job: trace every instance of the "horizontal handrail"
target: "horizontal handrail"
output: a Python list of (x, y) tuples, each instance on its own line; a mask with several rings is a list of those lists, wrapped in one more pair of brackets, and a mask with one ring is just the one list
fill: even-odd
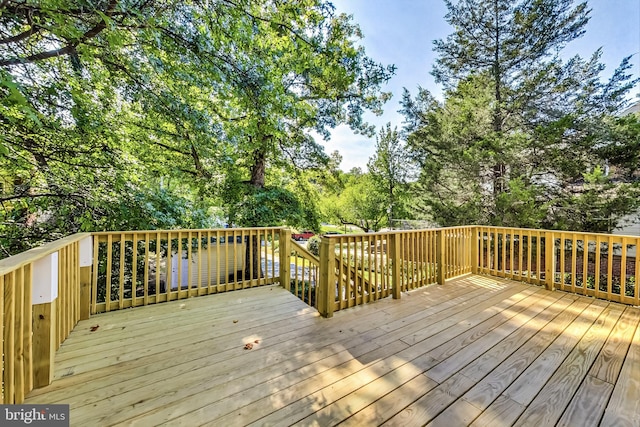
[(199, 229), (186, 229), (181, 228), (173, 229), (159, 229), (137, 230), (109, 231), (105, 231), (86, 233), (84, 234), (99, 235), (119, 235), (124, 233), (129, 234), (134, 233), (141, 234), (162, 232), (160, 233), (175, 232), (179, 232), (186, 233), (184, 232), (225, 231), (234, 231), (238, 232), (245, 231), (268, 231), (276, 229), (282, 229), (282, 227), (235, 227), (231, 228), (221, 228)]
[(39, 260), (46, 256), (58, 251), (62, 248), (66, 247), (71, 244), (82, 240), (91, 236), (93, 233), (76, 233), (52, 242), (47, 243), (35, 248), (30, 249), (26, 251), (1, 260), (0, 261), (0, 276), (5, 275), (35, 261)]
[[(310, 306), (317, 308), (317, 291), (319, 283), (320, 263), (320, 259), (309, 251), (292, 238), (289, 242), (291, 248), (290, 252), (293, 259), (293, 263), (289, 259), (291, 274), (289, 284), (283, 284), (284, 287)], [(280, 250), (287, 250), (281, 247)]]
[(133, 231), (94, 233), (91, 313), (127, 308), (269, 284), (279, 279), (274, 242), (279, 239), (281, 228), (261, 228), (240, 228), (177, 230)]
[(81, 308), (81, 283), (86, 271), (81, 259), (81, 247), (90, 237), (91, 233), (78, 233), (0, 261), (0, 327), (3, 332), (0, 338), (0, 352), (3, 356), (1, 383), (1, 402), (8, 404), (23, 403), (25, 395), (35, 387), (41, 387), (50, 383), (53, 377), (53, 360), (54, 352), (68, 336), (71, 330), (83, 315)]

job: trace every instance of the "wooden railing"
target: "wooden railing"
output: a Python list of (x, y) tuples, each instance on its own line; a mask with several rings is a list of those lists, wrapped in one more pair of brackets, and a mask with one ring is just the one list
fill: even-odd
[(442, 283), (446, 280), (463, 274), (472, 273), (472, 244), (474, 226), (451, 228), (344, 235), (331, 235), (322, 237), (320, 254), (321, 278), (318, 301), (318, 310), (324, 315), (330, 317), (335, 311), (371, 302), (391, 295), (395, 298), (400, 298), (401, 292), (436, 283)]
[(290, 252), (291, 256), (290, 260), (283, 261), (289, 263), (290, 267), (290, 278), (289, 283), (282, 282), (284, 287), (310, 306), (317, 308), (317, 291), (319, 283), (320, 267), (320, 262), (319, 258), (311, 253), (304, 247), (294, 240), (290, 240), (290, 250), (287, 250), (286, 246), (281, 247), (282, 251)]
[(388, 235), (384, 233), (373, 234), (339, 235), (322, 236), (320, 254), (321, 276), (326, 279), (321, 285), (323, 298), (320, 302), (318, 307), (320, 312), (324, 314), (387, 297), (391, 293), (392, 285), (391, 254), (394, 249)]
[(401, 293), (469, 273), (486, 274), (627, 304), (640, 305), (640, 291), (636, 280), (640, 275), (640, 237), (496, 227), (467, 226), (426, 230), (323, 236), (320, 243), (320, 256), (316, 257), (292, 240), (290, 231), (283, 228), (136, 231), (77, 234), (0, 261), (0, 353), (2, 357), (2, 403), (21, 403), (29, 390), (49, 384), (53, 377), (54, 353), (79, 320), (89, 318), (90, 314), (275, 283), (279, 283), (328, 318), (336, 311), (390, 297), (401, 298)]
[(48, 385), (53, 377), (53, 359), (55, 352), (79, 320), (88, 317), (88, 305), (83, 309), (82, 298), (88, 303), (88, 294), (90, 263), (86, 257), (90, 252), (90, 233), (73, 235), (0, 261), (0, 325), (2, 329), (0, 344), (0, 353), (2, 357), (2, 402), (6, 404), (22, 403), (26, 394), (34, 388)]
[(546, 285), (546, 254), (547, 234), (542, 230), (488, 227), (477, 227), (479, 254), (477, 272), (490, 275), (518, 280), (540, 285)]
[(91, 314), (115, 310), (269, 284), (273, 283), (280, 277), (280, 271), (276, 268), (277, 262), (275, 242), (280, 240), (281, 228), (255, 228), (249, 229), (236, 228), (208, 230), (166, 230), (94, 233)]
[(289, 241), (290, 232), (280, 228), (254, 228), (248, 229), (194, 230), (90, 233), (76, 234), (0, 261), (0, 307), (1, 403), (20, 404), (32, 389), (49, 385), (53, 378), (55, 352), (78, 322), (95, 313), (274, 283), (288, 276), (288, 259), (281, 259), (275, 244), (282, 235)]
[(455, 227), (436, 229), (436, 233), (440, 240), (440, 249), (438, 265), (442, 266), (442, 277), (438, 279), (438, 283), (443, 283), (443, 281), (466, 274), (472, 273), (476, 263), (473, 250), (473, 243), (476, 238), (477, 227), (471, 226), (462, 226), (460, 227)]
[(640, 305), (640, 291), (637, 280), (640, 275), (640, 237), (622, 236), (592, 233), (582, 233), (545, 230), (487, 227), (477, 227), (478, 239), (477, 250), (479, 254), (477, 272), (546, 286), (550, 289), (557, 289), (569, 292), (627, 304)]
[(395, 232), (392, 235), (396, 242), (396, 254), (392, 254), (391, 259), (400, 269), (398, 276), (399, 291), (407, 291), (431, 284), (437, 283), (439, 263), (438, 262), (438, 240), (439, 234), (434, 228), (433, 230), (419, 230)]

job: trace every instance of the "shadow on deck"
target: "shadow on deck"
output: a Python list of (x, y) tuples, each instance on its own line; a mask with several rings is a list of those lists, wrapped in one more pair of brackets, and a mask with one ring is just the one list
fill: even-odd
[(495, 278), (468, 276), (403, 294), (401, 300), (387, 299), (338, 312), (332, 319), (325, 319), (290, 293), (275, 285), (96, 315), (79, 323), (57, 353), (55, 380), (50, 386), (33, 391), (24, 403), (71, 404), (71, 425), (216, 425), (370, 425), (498, 425), (640, 425), (640, 309)]

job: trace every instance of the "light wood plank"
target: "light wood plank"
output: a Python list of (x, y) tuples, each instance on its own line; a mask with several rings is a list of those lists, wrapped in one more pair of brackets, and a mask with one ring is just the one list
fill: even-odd
[(511, 426), (517, 417), (525, 408), (525, 406), (508, 398), (501, 394), (491, 406), (484, 411), (482, 413), (471, 425), (473, 427), (506, 427)]
[(15, 403), (15, 360), (13, 356), (15, 353), (15, 343), (16, 307), (16, 281), (15, 283), (16, 272), (13, 271), (5, 275), (4, 294), (4, 312), (5, 316), (3, 324), (4, 354), (9, 356), (4, 359), (3, 380), (5, 403), (11, 404)]
[[(246, 327), (247, 325), (258, 326), (254, 321), (250, 313), (228, 313), (224, 316), (216, 317), (215, 320), (205, 315), (194, 313), (194, 316), (189, 318), (189, 322), (175, 325), (175, 333), (178, 338), (172, 340), (170, 344), (166, 343), (166, 332), (161, 329), (144, 333), (137, 333), (129, 338), (124, 334), (121, 341), (114, 340), (106, 343), (99, 343), (92, 347), (87, 347), (68, 351), (60, 355), (56, 362), (56, 370), (60, 373), (72, 368), (77, 373), (90, 370), (95, 366), (101, 366), (109, 363), (114, 364), (123, 362), (132, 358), (140, 358), (149, 355), (174, 349), (179, 349), (183, 346), (202, 341), (214, 339), (226, 335), (220, 328), (216, 328), (215, 324), (222, 325), (239, 326)], [(261, 320), (261, 324), (271, 324), (274, 328), (278, 326), (273, 324), (284, 317), (278, 310), (298, 306), (294, 301), (287, 304), (279, 304), (266, 310), (265, 317)], [(171, 323), (158, 322), (157, 326), (167, 325)], [(79, 365), (83, 365), (83, 369), (75, 369)], [(126, 327), (124, 326), (120, 329), (126, 333)], [(135, 328), (135, 325), (130, 325), (129, 328)]]
[[(524, 303), (522, 313), (515, 312), (510, 316), (506, 316), (498, 327), (494, 329), (488, 322), (486, 333), (473, 342), (469, 342), (460, 347), (459, 351), (454, 347), (443, 355), (440, 351), (433, 352), (429, 354), (445, 361), (426, 371), (426, 375), (440, 383), (435, 389), (421, 397), (394, 417), (389, 422), (408, 425), (421, 425), (435, 418), (442, 411), (477, 382), (464, 375), (452, 375), (457, 371), (480, 355), (491, 349), (499, 342), (526, 323), (556, 300), (555, 296), (546, 301), (540, 301), (540, 296), (530, 297), (529, 305)], [(439, 350), (450, 346), (440, 346)], [(535, 302), (541, 302), (536, 307)]]
[(466, 366), (461, 373), (477, 382), (481, 380), (512, 354), (519, 349), (536, 334), (544, 328), (571, 304), (575, 301), (575, 297), (571, 295), (564, 295), (530, 321), (525, 323), (514, 333), (510, 335), (498, 344)]
[[(491, 420), (491, 425), (510, 425), (516, 421), (553, 374), (557, 368), (601, 312), (605, 308), (601, 302), (596, 301), (588, 307), (545, 349), (540, 356), (528, 366), (518, 378), (509, 385), (503, 394), (490, 405), (486, 409), (473, 425), (484, 425)], [(491, 414), (500, 414), (497, 418)]]
[[(366, 370), (356, 375), (340, 381), (340, 385), (333, 384), (330, 389), (321, 391), (297, 402), (270, 416), (259, 420), (259, 423), (277, 423), (281, 420), (295, 420), (310, 412), (310, 403), (320, 399), (324, 404), (328, 404), (350, 393), (353, 388), (361, 387), (371, 380)], [(397, 354), (401, 361), (408, 359), (412, 360), (427, 357), (428, 362), (422, 368), (427, 369), (437, 363), (430, 354), (420, 354), (420, 353), (436, 347), (441, 343), (445, 342), (473, 326), (475, 322), (465, 322), (461, 324), (450, 325), (446, 321), (436, 324), (441, 331), (422, 341), (410, 348)], [(381, 361), (372, 367), (378, 375), (382, 375), (398, 367), (399, 361), (395, 360)], [(485, 309), (482, 313), (487, 317), (491, 317), (493, 309)], [(508, 307), (513, 304), (517, 299), (515, 300), (504, 304)], [(482, 307), (474, 307), (473, 310), (478, 310)], [(434, 328), (430, 328), (431, 332), (435, 332)], [(519, 296), (521, 300), (524, 295)]]
[(419, 375), (383, 397), (345, 420), (341, 425), (348, 426), (379, 425), (387, 420), (410, 404), (418, 396), (431, 390), (438, 385), (437, 383), (424, 375)]
[[(291, 417), (292, 411), (291, 413), (292, 409), (293, 408), (287, 407), (284, 413), (280, 413), (278, 416), (283, 416), (287, 418), (287, 419)], [(224, 419), (220, 421), (222, 424), (226, 424), (231, 420)], [(351, 383), (347, 382), (346, 391), (350, 390), (349, 387), (352, 387)], [(295, 396), (299, 396), (301, 392), (297, 392)], [(191, 416), (187, 416), (187, 420), (191, 420)], [(259, 413), (261, 411), (257, 410), (252, 412), (258, 412)], [(314, 384), (314, 387), (317, 387), (318, 384)], [(273, 396), (269, 396), (269, 398), (273, 398)], [(396, 344), (392, 342), (391, 344), (395, 345)], [(187, 425), (189, 422), (185, 421)], [(426, 346), (429, 343), (425, 343)], [(362, 357), (359, 359), (362, 361)], [(270, 404), (266, 406), (270, 406)], [(318, 339), (318, 337), (315, 338)], [(386, 336), (385, 339), (386, 341)]]
[(429, 370), (427, 375), (436, 381), (441, 383), (468, 364), (509, 336), (557, 300), (557, 298), (550, 298), (544, 299), (538, 296), (524, 300), (528, 303), (516, 307), (520, 310), (506, 310), (498, 315), (495, 324), (485, 322), (479, 326), (482, 330), (471, 336), (469, 340), (453, 340), (446, 346), (441, 346), (437, 354), (431, 355), (442, 363)]
[(577, 300), (545, 326), (531, 339), (518, 349), (500, 365), (488, 375), (480, 380), (471, 390), (464, 395), (463, 399), (484, 411), (514, 380), (516, 380), (524, 371), (570, 323), (576, 319), (589, 304), (583, 300)]
[[(507, 337), (495, 346), (461, 370), (456, 375), (472, 379), (474, 385), (504, 361), (508, 357), (551, 321), (574, 300), (570, 294), (564, 296), (528, 322), (524, 323), (517, 331)], [(463, 399), (458, 399), (431, 422), (435, 425), (463, 425), (452, 420), (465, 419), (467, 424), (477, 417), (482, 411), (478, 408), (470, 404)], [(459, 390), (460, 394), (454, 397), (459, 398), (466, 390)]]
[(470, 314), (484, 313), (484, 310), (489, 310), (481, 316), (485, 318), (491, 314), (492, 308), (495, 305), (502, 302), (507, 298), (511, 296), (518, 291), (522, 291), (527, 289), (525, 285), (520, 288), (511, 288), (498, 293), (490, 298), (483, 301), (475, 301), (477, 304), (462, 304), (455, 308), (449, 311), (452, 315), (445, 319), (441, 319), (433, 328), (423, 328), (409, 335), (403, 336), (402, 340), (408, 344), (413, 345), (432, 336), (434, 328), (438, 331), (443, 325), (450, 326), (468, 318)]
[[(455, 288), (447, 290), (451, 293), (452, 298), (440, 305), (435, 305), (428, 301), (429, 299), (436, 296), (442, 292), (442, 288), (435, 286), (429, 286), (421, 290), (412, 291), (403, 295), (402, 300), (403, 306), (410, 299), (414, 299), (422, 298), (422, 304), (424, 309), (409, 313), (394, 322), (390, 323), (383, 327), (384, 330), (389, 331), (402, 327), (405, 335), (417, 330), (425, 326), (424, 319), (430, 316), (435, 312), (457, 307), (462, 309), (466, 302), (476, 297), (483, 298), (496, 292), (497, 290), (484, 287), (480, 288), (475, 284), (470, 284), (469, 281), (456, 282)], [(498, 289), (503, 290), (504, 288)]]
[[(427, 357), (423, 357), (402, 365), (387, 374), (381, 376), (375, 380), (326, 406), (300, 421), (301, 425), (331, 425), (336, 424), (349, 417), (355, 412), (359, 411), (374, 403), (387, 394), (410, 381), (418, 382), (423, 381), (429, 381), (421, 373), (435, 362)], [(433, 387), (438, 383), (431, 381), (429, 387)], [(420, 391), (425, 392), (426, 388)]]
[[(252, 379), (250, 383), (255, 385), (251, 390), (229, 398), (222, 401), (216, 402), (199, 411), (201, 415), (206, 414), (206, 419), (210, 419), (218, 415), (220, 411), (230, 411), (234, 408), (242, 407), (246, 402), (248, 396), (259, 396), (259, 391), (262, 387)], [(179, 408), (163, 408), (162, 411), (169, 417), (174, 416), (184, 410), (182, 406)], [(268, 396), (272, 394), (272, 390), (280, 388), (275, 384), (269, 384), (269, 387), (262, 392), (263, 396)], [(363, 356), (355, 347), (348, 351), (360, 360), (364, 360)], [(336, 316), (345, 316), (349, 313), (353, 313), (356, 309), (352, 311), (342, 312)], [(377, 345), (379, 342), (377, 338), (364, 345), (372, 344)], [(358, 315), (363, 322), (359, 323), (367, 323), (367, 319), (362, 318)], [(186, 404), (192, 406), (191, 401)], [(221, 423), (224, 421), (216, 421), (216, 423)], [(275, 379), (280, 382), (281, 378)], [(367, 359), (372, 358), (369, 355)], [(160, 416), (158, 420), (163, 419)]]
[(473, 421), (481, 412), (481, 410), (467, 402), (460, 399), (456, 401), (437, 417), (427, 424), (428, 427), (441, 427), (464, 426), (470, 425)]
[(505, 392), (505, 396), (524, 405), (528, 405), (536, 395), (540, 389), (540, 385), (544, 385), (564, 360), (595, 320), (605, 308), (599, 301), (596, 301), (585, 310), (580, 315), (524, 372)]
[[(585, 419), (607, 422), (633, 423), (636, 406), (634, 367), (638, 365), (638, 309), (493, 278), (472, 275), (404, 293), (400, 300), (384, 299), (336, 312), (333, 319), (325, 319), (286, 290), (278, 287), (255, 288), (102, 314), (80, 322), (56, 355), (56, 380), (49, 386), (30, 393), (26, 403), (71, 403), (73, 425), (221, 425), (383, 425), (513, 425), (538, 420), (537, 424), (586, 425)], [(463, 253), (449, 253), (450, 271), (460, 271)], [(350, 250), (361, 254), (365, 240), (358, 238)], [(424, 269), (425, 253), (414, 260), (416, 269)], [(259, 340), (252, 350), (242, 350), (245, 342)], [(355, 302), (356, 294), (344, 300), (347, 305)], [(492, 235), (510, 232), (491, 228)], [(95, 333), (88, 330), (95, 324), (101, 325)]]
[(572, 427), (576, 426), (587, 427), (596, 427), (600, 425), (601, 419), (614, 387), (613, 385), (590, 375), (587, 375), (580, 387), (565, 410), (561, 418), (556, 425), (559, 427)]
[(10, 354), (5, 355), (5, 358), (9, 357), (14, 360), (14, 367), (15, 371), (14, 375), (15, 385), (15, 398), (16, 404), (24, 400), (26, 385), (27, 381), (25, 377), (24, 342), (24, 335), (26, 327), (27, 318), (24, 317), (24, 312), (25, 300), (24, 295), (25, 291), (24, 274), (23, 268), (19, 268), (13, 276), (13, 285), (15, 289), (15, 315), (14, 326), (15, 330), (14, 337), (14, 352)]
[(385, 426), (401, 426), (405, 427), (416, 426), (422, 426), (433, 419), (448, 406), (456, 400), (456, 398), (467, 390), (474, 384), (473, 380), (461, 375), (451, 378), (432, 390), (425, 394), (384, 423)]
[[(387, 319), (378, 315), (376, 316), (370, 316), (371, 318), (369, 321), (365, 315), (365, 317), (359, 316), (363, 322), (362, 325), (365, 325), (373, 327), (377, 326), (376, 322), (383, 322)], [(190, 355), (194, 353), (198, 354), (197, 347), (191, 349), (193, 350), (190, 354)], [(81, 387), (85, 387), (88, 385), (86, 384), (82, 384)], [(354, 330), (355, 332), (359, 332), (359, 331), (356, 327)], [(127, 365), (131, 365), (135, 362), (130, 362), (132, 363), (127, 363)], [(321, 344), (321, 340), (317, 340), (318, 343)], [(73, 378), (78, 377), (82, 377), (82, 375), (79, 376), (77, 375)], [(297, 326), (299, 326), (300, 322), (299, 321)], [(445, 297), (444, 293), (442, 297)], [(316, 336), (316, 339), (320, 338)], [(285, 295), (289, 295), (287, 294), (285, 293)], [(146, 369), (146, 365), (144, 368)], [(373, 314), (375, 313), (370, 313)], [(96, 372), (95, 370), (94, 373)]]
[(554, 425), (562, 415), (566, 407), (571, 403), (573, 395), (582, 382), (594, 360), (602, 347), (611, 330), (621, 315), (623, 310), (615, 306), (608, 306), (571, 352), (520, 417), (517, 423), (522, 426)]
[[(159, 314), (139, 320), (135, 318), (115, 321), (106, 317), (93, 317), (90, 322), (83, 323), (77, 328), (78, 332), (82, 332), (82, 338), (76, 335), (63, 344), (58, 353), (58, 361), (74, 358), (84, 354), (97, 353), (110, 350), (115, 347), (124, 347), (130, 344), (139, 343), (141, 348), (147, 340), (155, 341), (157, 336), (166, 336), (166, 331), (158, 326), (171, 324), (173, 333), (182, 338), (182, 333), (200, 334), (198, 327), (201, 323), (209, 323), (209, 328), (217, 322), (223, 322), (227, 320), (250, 320), (254, 318), (250, 315), (261, 308), (266, 317), (272, 313), (277, 313), (281, 305), (299, 304), (284, 295), (277, 298), (273, 297), (262, 300), (258, 299), (254, 304), (246, 305), (229, 303), (222, 306), (205, 309), (194, 307), (190, 304), (195, 298), (169, 305), (164, 311), (166, 315)], [(100, 326), (93, 333), (89, 327), (83, 327), (88, 323), (93, 326)], [(270, 304), (264, 309), (267, 300)]]
[[(602, 426), (636, 426), (640, 425), (640, 327), (637, 327), (630, 347), (620, 374), (620, 379), (616, 384), (602, 421)], [(636, 308), (632, 310), (640, 310)]]
[[(321, 397), (323, 402), (328, 403), (340, 398), (359, 386), (364, 385), (360, 381), (369, 381), (371, 378), (367, 370), (340, 381), (340, 387), (336, 384), (332, 384), (329, 390), (321, 390), (291, 405), (256, 422), (261, 423), (270, 423), (285, 419), (289, 421), (306, 416), (309, 413), (310, 407), (307, 403), (301, 403), (313, 401)], [(401, 352), (397, 355), (403, 359), (412, 359), (421, 356), (423, 352), (443, 341), (447, 339), (446, 335), (449, 331), (444, 334), (440, 334), (429, 340), (425, 340), (407, 352)], [(385, 373), (394, 368), (396, 362), (395, 357), (393, 361), (385, 364), (383, 361), (376, 365), (377, 373), (382, 374), (381, 368)], [(228, 425), (234, 415), (217, 420), (216, 422), (224, 425)], [(259, 409), (252, 410), (245, 408), (246, 411), (260, 413)], [(446, 327), (442, 322), (439, 327), (441, 330)], [(296, 397), (300, 398), (300, 393), (296, 393)], [(272, 407), (270, 402), (267, 406)]]
[(609, 337), (604, 347), (595, 361), (589, 373), (593, 376), (601, 380), (612, 384), (616, 383), (634, 333), (640, 321), (640, 310), (630, 308), (626, 308)]

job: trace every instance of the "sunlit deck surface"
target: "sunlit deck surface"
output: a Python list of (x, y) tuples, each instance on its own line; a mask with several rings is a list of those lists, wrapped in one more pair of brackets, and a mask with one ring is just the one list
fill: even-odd
[[(72, 426), (140, 425), (229, 426), (240, 425), (400, 425), (498, 425), (640, 426), (640, 309), (499, 279), (480, 276), (468, 276), (401, 295), (401, 300), (388, 299), (334, 313), (334, 317), (326, 320), (287, 291), (275, 285), (96, 315), (80, 323), (57, 353), (55, 381), (49, 387), (31, 392), (26, 403), (70, 403)], [(253, 343), (253, 350), (244, 349), (245, 343)]]

